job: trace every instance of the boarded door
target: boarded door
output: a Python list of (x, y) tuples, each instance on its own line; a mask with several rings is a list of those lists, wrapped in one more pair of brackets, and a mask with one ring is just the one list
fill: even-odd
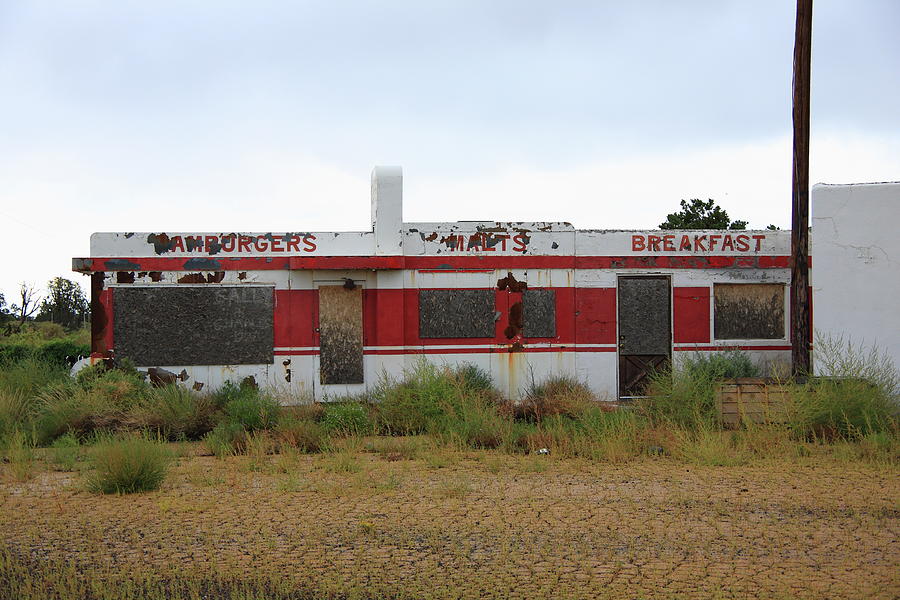
[(668, 277), (658, 276), (648, 277), (619, 277), (618, 284), (619, 377), (619, 397), (644, 396), (651, 372), (665, 367), (669, 361), (671, 348), (670, 282)]
[(363, 358), (362, 287), (357, 285), (350, 287), (342, 285), (319, 286), (319, 359), (320, 375), (319, 379), (321, 384), (363, 384)]

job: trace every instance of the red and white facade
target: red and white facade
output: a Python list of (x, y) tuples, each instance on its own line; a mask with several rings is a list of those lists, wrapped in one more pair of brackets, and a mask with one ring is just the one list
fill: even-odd
[[(272, 362), (261, 364), (142, 364), (187, 374), (181, 379), (216, 388), (226, 380), (253, 377), (257, 383), (288, 392), (284, 396), (323, 398), (362, 391), (376, 383), (384, 372), (395, 377), (421, 359), (443, 364), (472, 363), (490, 372), (499, 390), (516, 398), (529, 382), (555, 374), (571, 374), (590, 385), (600, 397), (615, 401), (621, 394), (620, 281), (634, 276), (656, 277), (668, 290), (669, 356), (674, 359), (695, 353), (740, 348), (765, 366), (790, 360), (786, 308), (782, 336), (762, 339), (717, 339), (714, 325), (716, 284), (762, 284), (783, 286), (786, 301), (790, 278), (790, 231), (657, 231), (577, 230), (567, 223), (479, 222), (435, 223), (402, 223), (402, 177), (398, 168), (375, 168), (372, 186), (373, 230), (365, 232), (175, 233), (95, 233), (91, 239), (91, 258), (74, 259), (73, 270), (92, 274), (93, 357), (104, 357), (116, 352), (114, 325), (116, 296), (122, 288), (149, 287), (155, 288), (252, 286), (272, 288)], [(349, 284), (361, 289), (363, 383), (327, 384), (320, 375), (319, 288)], [(493, 290), (495, 321), (493, 335), (482, 337), (421, 337), (419, 304), (423, 290)], [(554, 336), (530, 339), (510, 318), (526, 289), (552, 290), (555, 315)]]

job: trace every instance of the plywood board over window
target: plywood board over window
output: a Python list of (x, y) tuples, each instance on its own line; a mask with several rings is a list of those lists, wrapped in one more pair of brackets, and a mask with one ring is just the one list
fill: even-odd
[(420, 290), (419, 295), (419, 326), (421, 338), (492, 338), (495, 334), (495, 299), (493, 289), (484, 290)]
[(785, 286), (781, 284), (714, 284), (714, 334), (716, 339), (783, 339), (785, 335)]
[(273, 362), (273, 287), (234, 286), (210, 287), (179, 286), (152, 288), (116, 288), (114, 294), (114, 335), (116, 356), (130, 359), (139, 366), (264, 364)]
[(526, 289), (523, 293), (524, 317), (524, 328), (523, 333), (526, 338), (552, 338), (556, 336), (556, 314), (555, 291), (551, 289)]

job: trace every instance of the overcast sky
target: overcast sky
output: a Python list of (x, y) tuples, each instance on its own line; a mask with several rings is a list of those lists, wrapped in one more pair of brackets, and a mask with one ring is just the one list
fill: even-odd
[[(369, 228), (369, 172), (378, 163), (404, 167), (404, 220), (566, 220), (581, 228), (654, 228), (687, 197), (715, 198), (730, 214), (756, 227), (790, 226), (791, 74), (795, 3), (791, 0), (603, 1), (454, 0), (273, 2), (84, 0), (68, 2), (3, 0), (0, 4), (0, 246), (0, 290), (11, 303), (21, 280), (42, 286), (57, 274), (87, 282), (69, 271), (71, 256), (89, 256), (89, 235), (95, 231), (214, 231), (361, 230)], [(900, 180), (900, 3), (896, 0), (814, 0), (811, 181), (835, 183)]]

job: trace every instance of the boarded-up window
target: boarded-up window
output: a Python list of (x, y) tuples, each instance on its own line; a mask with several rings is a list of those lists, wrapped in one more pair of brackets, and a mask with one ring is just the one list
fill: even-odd
[(492, 288), (483, 290), (419, 290), (419, 330), (421, 338), (474, 338), (495, 337), (495, 296)]
[(523, 292), (524, 326), (523, 334), (527, 338), (550, 338), (556, 336), (555, 291), (546, 289), (527, 289)]
[(784, 284), (714, 284), (714, 331), (716, 339), (783, 339), (785, 335), (784, 321), (785, 317)]
[(342, 286), (320, 286), (319, 291), (319, 334), (320, 356), (320, 383), (325, 384), (358, 384), (364, 382), (363, 353), (362, 292), (361, 286), (349, 287)]
[(234, 286), (222, 287), (196, 287), (180, 286), (151, 288), (115, 288), (113, 299), (113, 334), (116, 356), (130, 359), (138, 366), (222, 365), (273, 363), (273, 289), (269, 287)]

